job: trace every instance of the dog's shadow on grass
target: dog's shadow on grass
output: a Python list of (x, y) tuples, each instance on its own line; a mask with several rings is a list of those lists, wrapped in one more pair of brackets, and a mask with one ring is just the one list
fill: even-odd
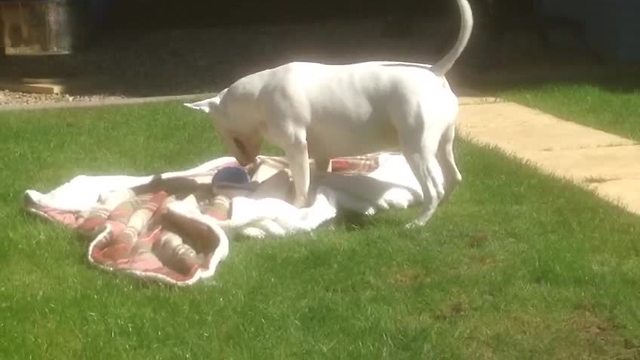
[(343, 209), (339, 209), (335, 217), (332, 221), (333, 223), (333, 227), (338, 230), (343, 230), (348, 232), (362, 230), (360, 229), (371, 227), (369, 226), (375, 225), (372, 216), (363, 214), (356, 211)]
[(333, 228), (348, 231), (360, 230), (372, 226), (379, 226), (380, 217), (363, 213), (370, 206), (377, 207), (376, 203), (380, 201), (390, 190), (402, 188), (408, 191), (414, 199), (422, 196), (414, 189), (394, 183), (376, 179), (366, 175), (348, 175), (325, 173), (317, 180), (319, 184), (325, 186), (345, 195), (347, 198), (352, 197), (357, 207), (361, 207), (360, 211), (351, 210), (338, 206), (336, 215), (332, 220)]

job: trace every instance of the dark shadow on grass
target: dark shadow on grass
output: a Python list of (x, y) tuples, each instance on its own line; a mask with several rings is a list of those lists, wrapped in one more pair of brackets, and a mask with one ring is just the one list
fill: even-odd
[(372, 219), (372, 217), (358, 212), (344, 209), (339, 209), (333, 221), (334, 226), (336, 229), (343, 230), (348, 232), (357, 231), (370, 226), (375, 225), (375, 220)]

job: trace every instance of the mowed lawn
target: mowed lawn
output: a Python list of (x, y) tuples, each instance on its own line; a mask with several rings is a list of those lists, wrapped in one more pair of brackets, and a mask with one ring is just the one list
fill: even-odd
[(220, 155), (222, 150), (205, 116), (174, 103), (118, 107), (0, 113), (0, 230), (0, 358), (111, 359), (213, 359), (359, 358), (364, 359), (519, 359), (638, 358), (640, 352), (640, 219), (570, 184), (548, 177), (491, 149), (476, 147), (459, 139), (456, 151), (464, 181), (450, 200), (423, 229), (405, 229), (403, 225), (417, 214), (417, 210), (390, 211), (359, 221), (341, 221), (310, 234), (263, 240), (234, 239), (229, 256), (221, 265), (213, 284), (179, 288), (143, 282), (95, 269), (86, 260), (86, 242), (71, 232), (23, 213), (22, 194), (27, 187), (47, 191), (78, 174), (141, 174), (186, 168)]

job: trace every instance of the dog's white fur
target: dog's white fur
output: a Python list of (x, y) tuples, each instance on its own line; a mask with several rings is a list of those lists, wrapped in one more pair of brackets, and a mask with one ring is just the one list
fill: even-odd
[(230, 152), (243, 164), (251, 163), (259, 153), (262, 139), (283, 149), (290, 164), (296, 192), (296, 205), (303, 205), (306, 201), (309, 189), (310, 176), (309, 159), (314, 159), (318, 167), (324, 170), (333, 157), (365, 154), (399, 146), (422, 187), (424, 208), (421, 214), (411, 225), (421, 225), (427, 222), (439, 204), (462, 179), (455, 163), (453, 151), (454, 125), (458, 110), (458, 102), (443, 76), (451, 68), (466, 46), (470, 36), (473, 22), (471, 9), (467, 0), (457, 0), (461, 16), (460, 34), (453, 48), (435, 65), (395, 62), (369, 62), (346, 65), (327, 65), (315, 63), (294, 62), (244, 77), (211, 99), (184, 105), (210, 113), (217, 129)]

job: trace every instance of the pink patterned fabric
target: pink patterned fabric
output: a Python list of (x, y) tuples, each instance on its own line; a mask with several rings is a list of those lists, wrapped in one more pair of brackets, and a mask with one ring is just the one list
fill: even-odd
[(155, 193), (136, 195), (131, 192), (131, 196), (110, 210), (102, 205), (109, 202), (108, 197), (86, 215), (76, 212), (67, 212), (55, 209), (41, 207), (36, 204), (27, 204), (27, 208), (32, 212), (76, 230), (90, 239), (89, 251), (88, 255), (91, 262), (105, 269), (132, 273), (140, 277), (160, 280), (176, 284), (187, 284), (196, 281), (199, 274), (210, 270), (211, 261), (220, 244), (220, 232), (215, 231), (207, 224), (192, 218), (167, 210), (167, 205), (176, 200), (164, 191)]

